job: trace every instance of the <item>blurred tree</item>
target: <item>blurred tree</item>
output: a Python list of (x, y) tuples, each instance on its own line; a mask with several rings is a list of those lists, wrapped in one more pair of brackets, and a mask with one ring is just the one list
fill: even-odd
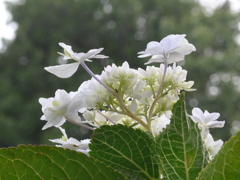
[[(8, 7), (13, 16), (13, 21), (18, 23), (17, 37), (9, 46), (6, 52), (0, 55), (0, 98), (0, 121), (1, 127), (0, 146), (8, 146), (20, 144), (33, 144), (48, 143), (48, 138), (57, 138), (56, 133), (60, 133), (54, 128), (42, 132), (41, 128), (45, 122), (39, 120), (42, 114), (38, 102), (39, 97), (52, 97), (56, 89), (63, 89), (74, 92), (82, 81), (90, 78), (81, 68), (71, 79), (60, 79), (44, 71), (44, 67), (61, 62), (56, 52), (62, 50), (57, 43), (61, 41), (72, 46), (76, 52), (85, 52), (93, 48), (106, 47), (102, 53), (111, 57), (107, 60), (95, 61), (89, 65), (93, 72), (100, 73), (104, 66), (113, 62), (119, 65), (124, 61), (128, 61), (131, 67), (144, 67), (144, 59), (137, 59), (137, 52), (144, 50), (148, 42), (154, 40), (160, 40), (165, 36), (171, 34), (187, 34), (187, 39), (196, 46), (197, 51), (186, 58), (184, 68), (188, 70), (188, 79), (195, 81), (196, 92), (187, 93), (187, 101), (190, 113), (191, 107), (198, 106), (203, 110), (207, 109), (211, 112), (216, 111), (221, 113), (221, 120), (226, 119), (226, 132), (219, 130), (214, 133), (216, 138), (229, 139), (232, 120), (239, 120), (240, 96), (239, 71), (240, 67), (239, 56), (239, 48), (234, 39), (239, 34), (238, 25), (238, 14), (231, 13), (228, 3), (214, 11), (212, 15), (206, 14), (204, 10), (197, 2), (190, 0), (157, 0), (139, 1), (135, 0), (129, 1), (105, 0), (94, 1), (84, 0), (46, 0), (36, 1), (26, 0), (18, 5), (9, 3)], [(85, 131), (67, 124), (70, 135), (81, 139)]]

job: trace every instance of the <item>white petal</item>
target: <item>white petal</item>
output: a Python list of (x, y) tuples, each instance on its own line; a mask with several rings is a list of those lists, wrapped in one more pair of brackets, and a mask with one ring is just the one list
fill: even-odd
[(214, 140), (211, 134), (208, 134), (206, 140), (205, 139), (206, 145), (206, 146), (212, 156), (216, 155), (220, 149), (223, 144), (223, 141), (221, 140), (214, 141)]
[(55, 93), (55, 98), (58, 102), (59, 100), (60, 105), (61, 107), (61, 105), (70, 103), (71, 99), (71, 98), (68, 93), (64, 90), (62, 90), (58, 89)]
[(103, 58), (107, 58), (109, 57), (104, 55), (98, 54), (100, 55), (96, 55), (92, 58), (105, 59)]
[(41, 120), (46, 120), (45, 115), (42, 115), (40, 119)]
[(202, 122), (198, 117), (194, 116), (190, 116), (192, 120), (196, 123), (198, 123), (202, 125)]
[(81, 53), (83, 52), (79, 53), (75, 53), (71, 56), (76, 60), (79, 61), (82, 61), (82, 58), (84, 61), (85, 57), (84, 59), (85, 53)]
[(205, 115), (205, 122), (206, 124), (219, 118), (220, 116), (220, 114), (218, 113), (210, 113), (206, 115), (206, 113), (204, 113)]
[(189, 43), (188, 42), (185, 38), (184, 38), (182, 43), (180, 47), (176, 49), (177, 52), (181, 52), (182, 54), (187, 55), (191, 53), (192, 51), (196, 51), (196, 50), (195, 46)]
[(54, 99), (55, 98), (50, 97), (52, 98), (41, 98), (40, 97), (39, 102), (42, 106), (42, 112), (44, 112), (44, 110), (48, 107), (53, 107), (52, 102)]
[(65, 43), (60, 42), (59, 45), (71, 55), (75, 52), (72, 51), (72, 47), (70, 45), (66, 45)]
[(156, 41), (152, 41), (147, 44), (147, 48), (146, 49), (152, 48), (156, 48), (155, 47), (160, 45), (160, 43)]
[(168, 64), (175, 63), (173, 62), (178, 62), (185, 59), (183, 58), (185, 57), (182, 53), (174, 52), (170, 54), (169, 55), (167, 58), (167, 59)]
[(206, 125), (210, 128), (220, 128), (224, 127), (225, 121), (214, 121), (209, 123)]
[(164, 62), (164, 59), (162, 55), (156, 55), (152, 56), (151, 60), (150, 58), (148, 62), (144, 63), (145, 65), (148, 64), (157, 62), (158, 63)]
[(160, 43), (153, 41), (149, 43), (148, 42), (147, 47), (145, 51), (145, 54), (158, 55), (163, 53), (163, 49), (161, 45), (160, 44)]
[(204, 115), (201, 109), (197, 108), (193, 108), (192, 113), (193, 116), (198, 117), (202, 122), (204, 119)]
[(65, 54), (58, 52), (57, 53), (62, 56), (63, 56), (63, 60), (64, 60), (73, 59), (71, 58), (70, 57), (65, 55)]
[(203, 128), (201, 132), (201, 135), (203, 139), (206, 139), (209, 133), (209, 129), (207, 128)]
[(66, 137), (68, 139), (65, 129), (64, 129), (60, 127), (59, 128), (65, 138)]
[(48, 140), (54, 143), (62, 144), (66, 141), (64, 141), (60, 139), (50, 139)]
[(162, 39), (160, 43), (163, 48), (163, 49), (165, 53), (169, 53), (173, 51), (177, 48), (181, 46), (183, 40), (186, 35), (184, 34), (182, 35), (169, 35), (166, 37)]
[(62, 116), (58, 116), (56, 115), (54, 119), (52, 119), (45, 124), (42, 129), (43, 130), (47, 129), (48, 128), (53, 126), (58, 127), (59, 127), (63, 124), (64, 124), (66, 120)]
[(81, 123), (81, 119), (80, 116), (79, 116), (77, 111), (75, 112), (71, 111), (73, 112), (70, 112), (66, 113), (65, 117), (68, 119), (78, 123)]
[(83, 98), (82, 94), (79, 93), (79, 92), (73, 97), (72, 98), (72, 99), (69, 105), (68, 106), (68, 113), (80, 111), (78, 110), (82, 109), (86, 107), (86, 104)]
[(223, 141), (220, 139), (214, 142), (214, 149), (212, 150), (212, 154), (213, 156), (217, 154), (223, 144)]
[[(140, 58), (143, 58), (148, 57), (153, 55), (150, 54), (142, 54), (143, 53), (139, 52), (138, 55), (139, 54), (141, 54), (143, 55), (141, 55), (137, 56)], [(143, 52), (143, 51), (142, 50), (142, 52)]]
[(138, 107), (137, 103), (135, 99), (134, 98), (131, 104), (131, 112), (134, 113), (135, 113)]
[(80, 141), (77, 140), (77, 139), (70, 137), (67, 142), (68, 144), (72, 144), (78, 146), (80, 145)]
[(95, 56), (97, 54), (101, 52), (104, 48), (100, 48), (98, 49), (94, 49), (90, 50), (85, 54), (83, 58), (86, 59), (88, 59)]
[(54, 66), (45, 67), (44, 69), (49, 72), (61, 78), (68, 78), (72, 76), (77, 70), (79, 65), (79, 62), (75, 62), (77, 63), (66, 64), (62, 65)]

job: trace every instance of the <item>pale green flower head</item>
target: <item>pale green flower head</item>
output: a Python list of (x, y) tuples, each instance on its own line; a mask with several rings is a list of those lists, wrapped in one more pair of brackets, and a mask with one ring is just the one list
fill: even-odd
[[(90, 124), (90, 125), (98, 128), (103, 125), (115, 125), (112, 123), (119, 124), (123, 124), (121, 123), (122, 119), (126, 116), (113, 112), (107, 111), (101, 111), (101, 115), (97, 110), (92, 110), (90, 111), (88, 110), (83, 113), (83, 116), (87, 123)], [(106, 119), (106, 116), (109, 119), (111, 119), (111, 122)]]
[[(104, 106), (106, 106), (109, 100), (112, 96), (106, 89), (93, 78), (90, 80), (86, 81), (81, 84), (78, 90), (79, 94), (80, 92), (81, 97), (86, 103), (87, 108), (91, 108), (98, 109)], [(98, 75), (97, 77), (99, 77)]]
[(101, 78), (104, 83), (111, 88), (117, 90), (118, 92), (121, 91), (131, 91), (132, 87), (136, 84), (138, 73), (136, 70), (130, 68), (128, 63), (126, 62), (125, 61), (122, 65), (122, 66), (117, 67), (115, 64), (112, 64), (112, 66), (108, 66), (104, 68), (104, 70), (101, 75)]

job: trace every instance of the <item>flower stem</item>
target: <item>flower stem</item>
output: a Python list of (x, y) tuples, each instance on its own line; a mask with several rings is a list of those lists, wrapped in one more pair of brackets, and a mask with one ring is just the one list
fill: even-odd
[[(158, 100), (161, 95), (162, 90), (166, 75), (168, 63), (167, 62), (167, 58), (165, 54), (163, 55), (164, 57), (164, 70), (162, 78), (162, 80), (158, 89), (157, 93), (153, 102), (150, 109), (148, 117), (149, 121), (152, 117), (154, 108)], [(150, 123), (149, 127), (151, 125)]]
[(99, 83), (105, 88), (112, 94), (115, 96), (117, 96), (117, 93), (110, 88), (106, 85), (99, 79), (98, 79), (94, 73), (88, 68), (84, 61), (82, 62), (81, 63), (82, 66), (90, 75), (91, 76)]
[(93, 131), (95, 130), (95, 129), (88, 126), (84, 124), (80, 123), (77, 122), (71, 119), (66, 116), (64, 116), (65, 119), (70, 122), (79, 126), (81, 126)]
[(110, 117), (105, 116), (102, 112), (98, 110), (97, 112), (104, 117), (113, 124), (116, 125), (116, 123), (109, 118)]

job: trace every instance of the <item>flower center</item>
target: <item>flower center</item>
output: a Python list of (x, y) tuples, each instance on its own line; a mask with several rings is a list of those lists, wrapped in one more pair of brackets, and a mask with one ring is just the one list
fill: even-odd
[(68, 139), (66, 138), (68, 137), (62, 136), (61, 140), (67, 142)]
[(52, 105), (55, 107), (61, 106), (60, 105), (60, 104), (57, 100), (53, 100), (55, 101), (52, 101)]

